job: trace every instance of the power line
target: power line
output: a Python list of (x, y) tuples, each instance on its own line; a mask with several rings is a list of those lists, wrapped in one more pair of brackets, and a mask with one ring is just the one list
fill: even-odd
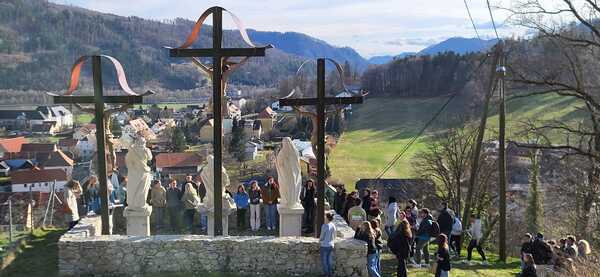
[(490, 16), (493, 28), (497, 39), (500, 40), (500, 37), (499, 37), (495, 22), (491, 8), (489, 0), (486, 0), (487, 6)]
[[(407, 151), (426, 130), (437, 118), (441, 114), (454, 98), (460, 94), (463, 90), (459, 90), (451, 95), (448, 99), (440, 108), (434, 115), (421, 129), (418, 134), (412, 137), (410, 141), (406, 144), (404, 148), (398, 152), (390, 162), (385, 166), (375, 179), (381, 179), (395, 164)], [(475, 75), (488, 58), (488, 55), (486, 54), (475, 69), (474, 69), (466, 79), (466, 82), (470, 81)]]
[(464, 3), (470, 20), (472, 24), (473, 28), (478, 39), (481, 41), (481, 38), (475, 24), (474, 20), (470, 11), (470, 9), (468, 5), (467, 0), (463, 0)]

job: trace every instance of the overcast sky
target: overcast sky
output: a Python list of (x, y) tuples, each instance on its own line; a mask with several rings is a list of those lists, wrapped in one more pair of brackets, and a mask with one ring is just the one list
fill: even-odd
[[(231, 0), (227, 1), (169, 0), (49, 0), (57, 3), (74, 5), (94, 10), (125, 16), (133, 15), (145, 18), (158, 19), (171, 19), (179, 17), (196, 20), (206, 8), (216, 5), (222, 6), (236, 14), (247, 27), (263, 31), (292, 31), (304, 33), (324, 40), (336, 46), (350, 46), (366, 57), (421, 50), (429, 45), (454, 36), (476, 37), (465, 9), (463, 0), (311, 0), (299, 1), (277, 0)], [(483, 38), (490, 38), (494, 35), (491, 27), (489, 14), (485, 5), (485, 0), (467, 0), (476, 23)], [(515, 29), (502, 24), (503, 16), (500, 11), (494, 11), (494, 15), (497, 19), (501, 35), (508, 36), (516, 33)], [(225, 16), (225, 27), (233, 28), (232, 21)]]

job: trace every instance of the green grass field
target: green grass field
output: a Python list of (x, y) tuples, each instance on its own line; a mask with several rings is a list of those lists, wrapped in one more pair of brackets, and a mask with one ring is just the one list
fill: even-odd
[[(342, 135), (338, 144), (329, 159), (329, 163), (334, 178), (351, 187), (360, 179), (367, 178), (375, 178), (385, 166), (419, 131), (422, 127), (444, 103), (447, 98), (369, 98), (362, 105), (353, 105), (354, 111), (349, 120), (347, 131)], [(582, 118), (581, 113), (576, 108), (582, 105), (573, 98), (568, 98), (550, 95), (522, 98), (507, 102), (507, 138), (516, 139), (523, 122), (530, 120), (544, 120), (563, 119), (574, 121)], [(411, 159), (415, 154), (424, 149), (433, 134), (456, 126), (457, 122), (456, 118), (462, 112), (457, 105), (451, 103), (447, 108), (428, 130), (415, 143), (384, 177), (389, 178), (403, 178), (418, 177), (418, 173), (414, 172)], [(491, 108), (488, 125), (487, 138), (497, 135), (498, 119), (497, 110), (495, 106)]]

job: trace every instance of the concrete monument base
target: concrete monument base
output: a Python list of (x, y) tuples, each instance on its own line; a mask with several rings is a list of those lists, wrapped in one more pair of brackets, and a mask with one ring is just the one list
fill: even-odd
[(280, 205), (278, 205), (279, 219), (279, 237), (292, 236), (301, 236), (302, 221), (302, 217), (304, 212), (304, 208), (300, 207), (293, 208), (283, 207)]
[[(222, 235), (224, 236), (228, 236), (228, 228), (229, 216), (232, 212), (228, 210), (223, 210), (222, 213), (222, 228), (223, 232)], [(210, 236), (214, 236), (214, 223), (215, 225), (214, 218), (214, 211), (208, 211), (207, 214), (208, 221), (207, 224), (207, 235)]]
[(152, 211), (152, 207), (148, 205), (140, 208), (130, 207), (126, 207), (124, 211), (124, 217), (126, 217), (127, 225), (127, 235), (142, 236), (150, 236), (150, 216)]

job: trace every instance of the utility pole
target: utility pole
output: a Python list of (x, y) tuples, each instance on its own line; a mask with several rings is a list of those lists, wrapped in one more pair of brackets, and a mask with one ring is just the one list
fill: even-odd
[(505, 58), (503, 51), (503, 40), (498, 43), (500, 50), (500, 57), (498, 66), (496, 70), (496, 75), (498, 76), (499, 102), (499, 148), (498, 152), (499, 176), (498, 190), (499, 198), (499, 211), (500, 217), (499, 224), (500, 222), (499, 231), (499, 258), (502, 262), (506, 262), (506, 193), (507, 179), (506, 164), (506, 148), (505, 141), (506, 143), (505, 128), (505, 101), (504, 78), (506, 74), (506, 67), (504, 66)]

